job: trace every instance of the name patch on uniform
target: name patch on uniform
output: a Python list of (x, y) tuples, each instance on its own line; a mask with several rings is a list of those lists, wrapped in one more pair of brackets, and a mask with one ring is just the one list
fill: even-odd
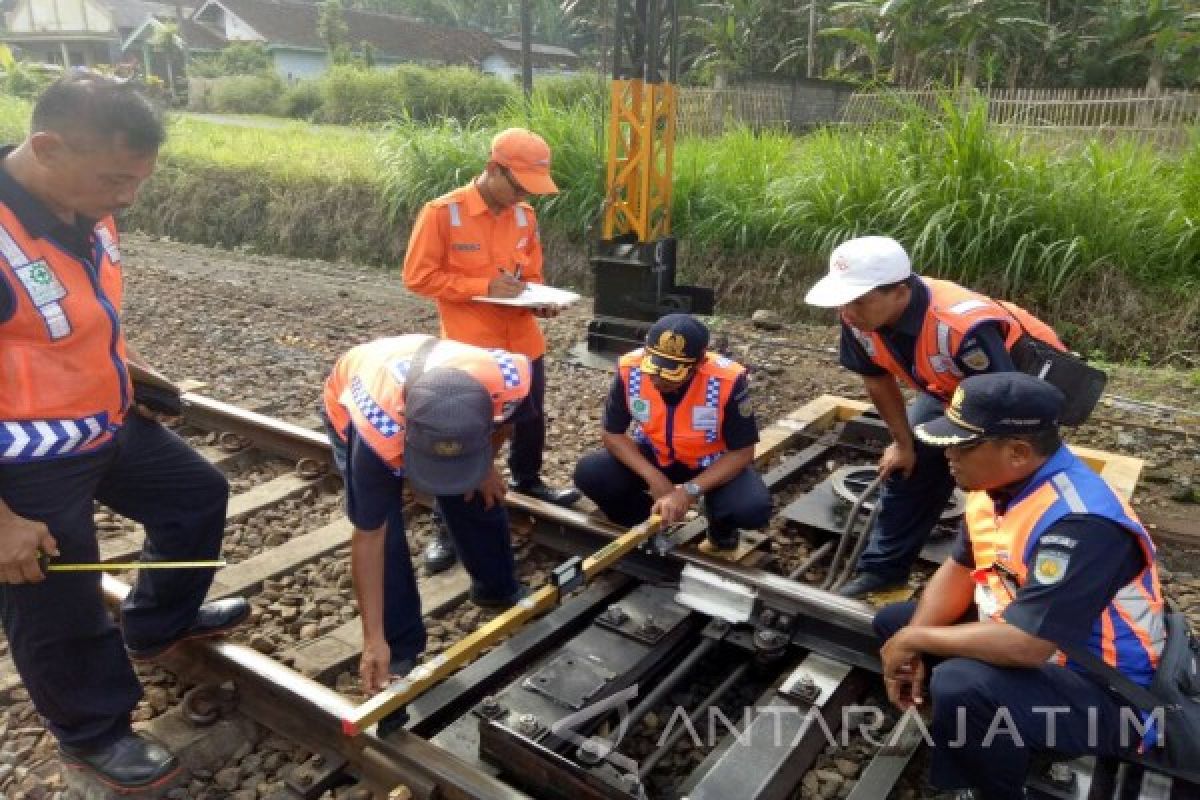
[(38, 260), (16, 268), (15, 271), (29, 295), (34, 305), (39, 308), (55, 302), (66, 296), (66, 290), (45, 260)]
[(1060, 581), (1065, 574), (1069, 559), (1069, 554), (1053, 551), (1043, 551), (1038, 553), (1035, 563), (1034, 570), (1035, 579), (1039, 584), (1046, 585), (1054, 584)]
[(649, 401), (644, 398), (639, 397), (633, 399), (630, 405), (632, 418), (641, 423), (645, 423), (649, 421), (651, 412)]
[(692, 408), (692, 426), (694, 430), (705, 431), (713, 431), (717, 430), (718, 424), (718, 409), (706, 406)]
[(477, 251), (481, 250), (481, 245), (477, 243), (456, 243), (452, 245), (454, 250), (459, 251)]
[(964, 365), (977, 372), (982, 372), (987, 370), (990, 366), (990, 360), (986, 352), (981, 348), (974, 348), (960, 355), (960, 358)]

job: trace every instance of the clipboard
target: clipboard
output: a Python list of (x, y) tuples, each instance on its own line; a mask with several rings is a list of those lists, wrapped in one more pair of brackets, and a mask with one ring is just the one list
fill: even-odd
[(472, 297), (473, 301), (514, 307), (535, 308), (551, 307), (561, 309), (569, 307), (581, 299), (580, 295), (571, 291), (536, 283), (527, 283), (523, 292), (515, 298), (499, 298), (483, 296)]

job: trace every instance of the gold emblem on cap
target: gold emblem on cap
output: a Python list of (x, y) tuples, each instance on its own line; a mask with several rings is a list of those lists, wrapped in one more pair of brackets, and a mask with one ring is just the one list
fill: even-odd
[(686, 341), (685, 337), (681, 334), (667, 330), (662, 333), (655, 348), (662, 355), (675, 358), (685, 358)]
[(434, 445), (433, 450), (438, 456), (445, 457), (453, 457), (459, 455), (462, 451), (462, 446), (460, 442), (454, 440), (438, 441)]

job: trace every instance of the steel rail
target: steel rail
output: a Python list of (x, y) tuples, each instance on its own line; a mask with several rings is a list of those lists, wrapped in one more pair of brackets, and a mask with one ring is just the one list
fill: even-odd
[[(676, 549), (665, 557), (684, 563), (689, 563), (756, 590), (764, 604), (779, 612), (808, 616), (830, 623), (868, 642), (875, 643), (871, 623), (873, 613), (869, 605), (830, 593), (760, 569), (739, 564), (692, 549)], [(210, 430), (229, 431), (245, 437), (258, 447), (271, 453), (328, 462), (332, 457), (329, 441), (325, 434), (189, 392), (182, 395), (186, 423)], [(510, 510), (526, 513), (540, 520), (612, 540), (626, 533), (626, 529), (596, 519), (581, 512), (556, 506), (516, 492), (506, 494), (506, 503)]]
[[(181, 643), (162, 661), (183, 679), (203, 683), (232, 680), (238, 689), (238, 708), (253, 719), (288, 739), (319, 753), (336, 753), (347, 760), (361, 779), (383, 795), (400, 784), (407, 787), (416, 800), (477, 800), (529, 800), (527, 795), (463, 761), (433, 743), (407, 731), (394, 734), (385, 741), (367, 732), (351, 738), (342, 734), (342, 720), (355, 712), (355, 704), (336, 692), (248, 647), (219, 640), (193, 640)], [(128, 585), (105, 574), (102, 585), (106, 600), (116, 608), (131, 589)]]

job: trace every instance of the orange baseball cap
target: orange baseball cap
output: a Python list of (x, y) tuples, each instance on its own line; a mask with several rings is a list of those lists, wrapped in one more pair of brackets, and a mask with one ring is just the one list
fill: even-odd
[(531, 194), (541, 195), (558, 193), (559, 190), (550, 175), (551, 151), (543, 138), (535, 133), (523, 128), (509, 128), (493, 137), (490, 160), (508, 168), (521, 187)]

